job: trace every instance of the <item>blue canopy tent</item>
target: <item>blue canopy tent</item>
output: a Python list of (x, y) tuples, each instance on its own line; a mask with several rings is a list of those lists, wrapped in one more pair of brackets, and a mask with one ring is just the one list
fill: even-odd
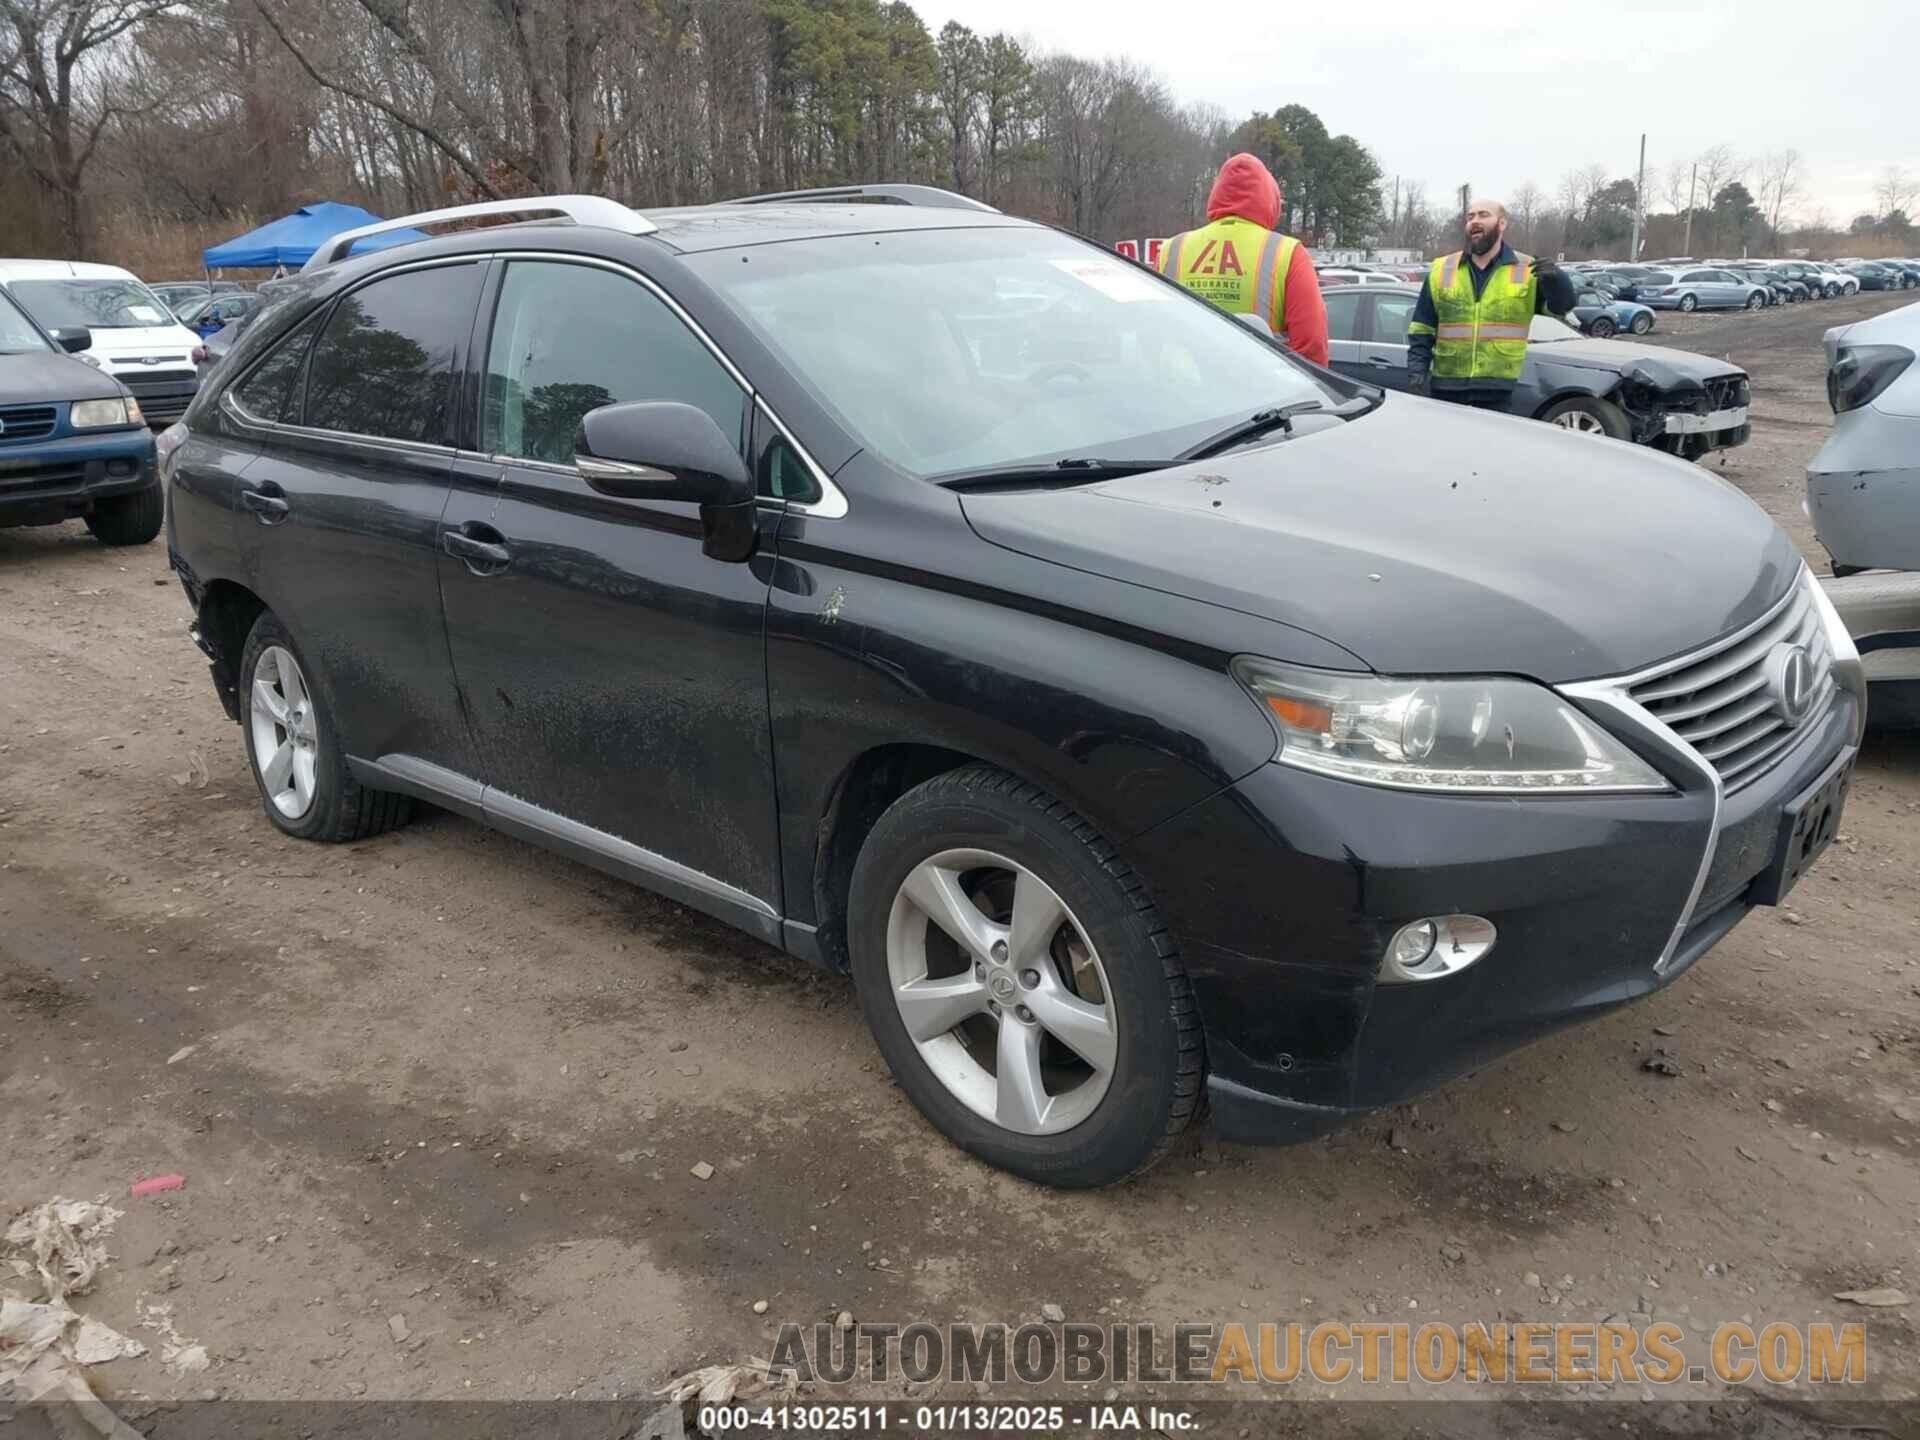
[[(358, 207), (334, 202), (317, 202), (247, 233), (203, 251), (203, 262), (209, 271), (216, 268), (267, 268), (279, 266), (295, 269), (303, 265), (324, 242), (346, 231), (380, 222), (380, 217)], [(405, 229), (370, 237), (356, 244), (355, 253), (400, 245), (428, 238), (422, 231)]]

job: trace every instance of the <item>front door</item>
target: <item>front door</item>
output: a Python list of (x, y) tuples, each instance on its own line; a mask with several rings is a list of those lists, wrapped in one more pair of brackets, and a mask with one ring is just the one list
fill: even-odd
[(466, 458), (442, 523), (440, 571), (453, 664), (474, 726), (489, 820), (563, 843), (594, 862), (671, 878), (668, 892), (741, 920), (727, 905), (772, 915), (779, 905), (775, 794), (766, 692), (764, 621), (778, 511), (768, 510), (762, 548), (746, 563), (708, 558), (697, 505), (610, 497), (590, 487), (573, 465), (575, 432), (585, 412), (615, 402), (668, 400), (696, 405), (745, 446), (749, 400), (744, 387), (666, 301), (629, 271), (591, 263), (541, 258), (506, 260), (484, 349), (480, 454)]
[(466, 774), (475, 766), (470, 733), (455, 692), (441, 617), (438, 569), (439, 527), (450, 486), (451, 426), (484, 265), (464, 262), (393, 273), (353, 290), (282, 340), (232, 389), (229, 418), (260, 447), (234, 478), (252, 586), (293, 635), (329, 700), (347, 753), (368, 760), (403, 754)]

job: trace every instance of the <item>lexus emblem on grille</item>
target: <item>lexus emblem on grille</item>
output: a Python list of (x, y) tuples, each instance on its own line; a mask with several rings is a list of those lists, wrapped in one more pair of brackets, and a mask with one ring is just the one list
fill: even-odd
[(1815, 681), (1813, 662), (1804, 646), (1783, 642), (1772, 649), (1766, 661), (1765, 675), (1767, 691), (1775, 706), (1790, 726), (1797, 726), (1806, 719), (1814, 701)]

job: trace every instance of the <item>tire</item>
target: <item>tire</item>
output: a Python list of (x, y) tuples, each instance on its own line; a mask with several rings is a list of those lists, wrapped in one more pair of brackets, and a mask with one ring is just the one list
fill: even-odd
[(1768, 302), (1764, 294), (1755, 292), (1745, 303), (1745, 308), (1750, 311), (1754, 311), (1764, 308)]
[(1684, 313), (1692, 313), (1697, 307), (1697, 298), (1691, 294), (1684, 294), (1678, 304), (1678, 309)]
[[(257, 618), (243, 648), (239, 670), (244, 744), (266, 815), (281, 831), (296, 838), (330, 843), (367, 839), (403, 824), (413, 811), (410, 797), (364, 787), (352, 778), (327, 705), (313, 671), (278, 618), (268, 611)], [(270, 779), (267, 773), (281, 749), (286, 749), (286, 770)], [(260, 751), (270, 744), (275, 747), (264, 762)], [(277, 699), (282, 709), (276, 715), (271, 702)], [(291, 663), (291, 675), (281, 666)]]
[(1640, 336), (1651, 332), (1654, 327), (1654, 318), (1651, 312), (1635, 315), (1630, 326), (1632, 333)]
[(116, 547), (148, 544), (158, 536), (164, 521), (164, 492), (157, 479), (153, 484), (139, 491), (98, 501), (85, 518), (85, 524), (92, 535), (104, 545)]
[(1547, 408), (1539, 417), (1544, 422), (1582, 434), (1601, 435), (1618, 440), (1630, 440), (1632, 435), (1631, 425), (1625, 412), (1611, 402), (1597, 397), (1575, 396), (1557, 402)]
[[(1041, 789), (988, 766), (971, 766), (933, 778), (902, 797), (882, 816), (864, 843), (853, 872), (847, 928), (854, 985), (875, 1040), (901, 1089), (944, 1136), (992, 1165), (1041, 1184), (1078, 1189), (1118, 1182), (1161, 1158), (1203, 1109), (1203, 1041), (1192, 989), (1171, 936), (1143, 883), (1088, 821)], [(1045, 944), (1009, 956), (1015, 894), (1039, 916)], [(902, 997), (929, 978), (950, 983), (910, 1031)], [(1056, 1026), (1069, 1029), (1106, 1070), (1061, 1040)], [(1002, 1080), (1003, 1074), (1028, 1076), (1030, 1087)], [(1002, 1055), (1024, 1064), (1012, 1073)]]
[(1617, 334), (1617, 327), (1612, 319), (1606, 316), (1595, 317), (1588, 327), (1588, 334), (1598, 338), (1609, 338)]

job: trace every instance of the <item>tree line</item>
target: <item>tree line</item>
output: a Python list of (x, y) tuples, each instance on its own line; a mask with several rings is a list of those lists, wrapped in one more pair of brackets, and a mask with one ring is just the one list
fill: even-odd
[(0, 250), (90, 255), (107, 223), (129, 214), (187, 222), (277, 215), (310, 198), (348, 199), (387, 214), (531, 193), (602, 192), (644, 209), (821, 185), (898, 181), (938, 184), (1102, 240), (1161, 233), (1198, 220), (1215, 166), (1235, 146), (1263, 153), (1284, 181), (1295, 232), (1325, 243), (1365, 243), (1380, 219), (1380, 167), (1364, 146), (1296, 104), (1235, 122), (1212, 106), (1182, 104), (1148, 68), (1132, 61), (1036, 51), (1015, 37), (950, 23), (934, 34), (905, 0), (0, 0), (0, 188), (38, 200), (0, 214)]

